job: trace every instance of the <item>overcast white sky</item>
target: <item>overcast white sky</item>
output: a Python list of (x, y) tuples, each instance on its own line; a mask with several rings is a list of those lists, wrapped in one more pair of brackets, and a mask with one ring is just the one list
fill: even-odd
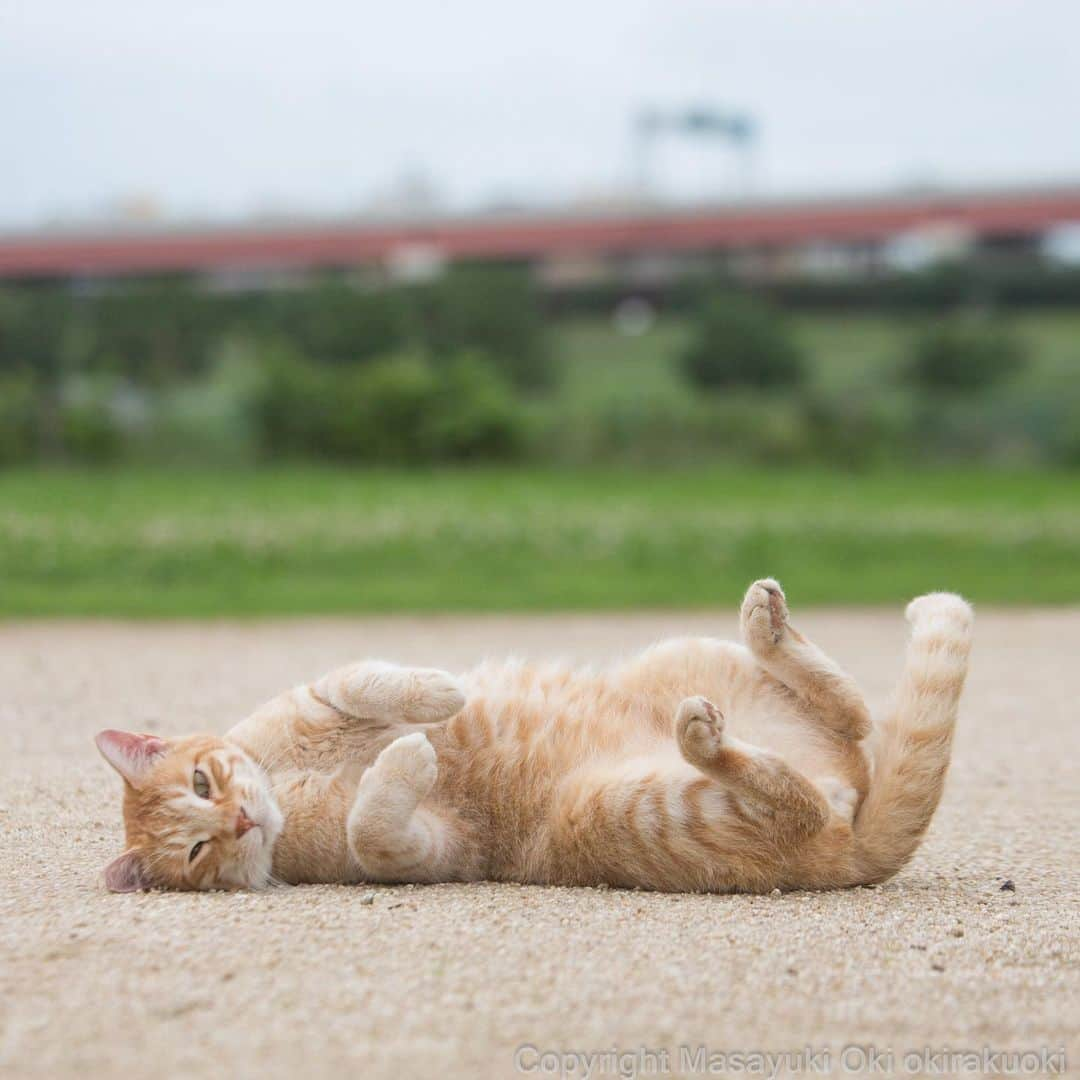
[[(624, 185), (631, 169), (629, 119), (641, 104), (673, 105), (701, 101), (748, 108), (760, 121), (762, 140), (755, 173), (761, 193), (889, 187), (927, 181), (953, 184), (1080, 178), (1080, 2), (1061, 0), (551, 0), (529, 5), (498, 0), (350, 0), (216, 0), (0, 0), (0, 225), (27, 225), (58, 214), (86, 214), (133, 195), (152, 195), (173, 215), (239, 216), (276, 207), (329, 214), (359, 208), (406, 171), (423, 171), (435, 181), (452, 207), (475, 205), (497, 197), (551, 201)], [(729, 194), (734, 172), (722, 153), (672, 144), (657, 156), (655, 173), (665, 194), (686, 197)]]

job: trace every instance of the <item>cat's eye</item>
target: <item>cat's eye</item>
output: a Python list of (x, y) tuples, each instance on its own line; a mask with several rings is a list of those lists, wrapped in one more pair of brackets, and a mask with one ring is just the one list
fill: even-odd
[(195, 769), (193, 776), (193, 787), (195, 794), (201, 798), (208, 799), (210, 795), (210, 787), (209, 782), (204, 772), (199, 769)]
[(194, 844), (189, 853), (189, 862), (193, 862), (203, 847), (204, 847), (205, 841), (199, 841)]

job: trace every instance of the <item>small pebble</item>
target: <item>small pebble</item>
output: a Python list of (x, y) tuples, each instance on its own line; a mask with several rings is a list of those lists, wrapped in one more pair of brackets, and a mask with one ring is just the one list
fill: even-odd
[(362, 895), (359, 899), (359, 903), (362, 905), (372, 905), (375, 900), (375, 893), (371, 892)]
[(1016, 888), (1014, 883), (1010, 878), (1004, 882), (1000, 888), (1000, 891), (1015, 892)]
[(780, 888), (775, 888), (771, 891), (771, 895), (778, 896), (782, 895)]
[(962, 938), (965, 932), (963, 928), (958, 926), (953, 928), (950, 932), (951, 936), (958, 938)]

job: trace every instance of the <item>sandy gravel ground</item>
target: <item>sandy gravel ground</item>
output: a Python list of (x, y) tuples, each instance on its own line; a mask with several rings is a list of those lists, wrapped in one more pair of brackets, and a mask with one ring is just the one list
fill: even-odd
[[(891, 1051), (894, 1075), (936, 1075), (941, 1061), (921, 1067), (903, 1055), (926, 1048), (1067, 1049), (1070, 1061), (1080, 1055), (1080, 888), (1080, 611), (983, 612), (947, 795), (924, 848), (904, 873), (878, 889), (754, 898), (476, 885), (403, 888), (306, 887), (253, 894), (108, 896), (99, 883), (98, 870), (120, 848), (119, 785), (89, 741), (100, 726), (126, 726), (169, 733), (202, 727), (222, 730), (260, 701), (339, 662), (369, 653), (454, 667), (503, 650), (600, 660), (672, 632), (734, 633), (733, 614), (175, 624), (45, 623), (0, 625), (0, 867), (1, 871), (0, 1070), (19, 1076), (501, 1077), (550, 1074), (553, 1059), (514, 1050), (526, 1043), (542, 1051), (666, 1050), (669, 1074), (694, 1076), (699, 1046), (714, 1054), (830, 1048), (829, 1071), (841, 1076), (861, 1059), (840, 1054), (851, 1043)], [(881, 706), (899, 668), (904, 629), (898, 612), (805, 613), (798, 622), (857, 674), (874, 706)], [(663, 1058), (594, 1061), (592, 1076), (633, 1075), (632, 1064), (664, 1065)], [(739, 1075), (731, 1060), (716, 1059), (717, 1075)], [(800, 1074), (827, 1064), (819, 1053)]]

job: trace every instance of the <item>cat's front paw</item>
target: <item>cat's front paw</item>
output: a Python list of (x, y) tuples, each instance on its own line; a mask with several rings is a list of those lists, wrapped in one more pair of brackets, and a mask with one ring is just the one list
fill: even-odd
[(374, 782), (404, 785), (418, 800), (425, 798), (434, 786), (438, 775), (437, 760), (435, 750), (423, 732), (415, 732), (398, 738), (382, 750), (371, 769), (365, 775), (364, 780)]
[(408, 683), (405, 694), (405, 713), (408, 720), (419, 723), (431, 723), (443, 721), (457, 714), (464, 706), (466, 698), (459, 682), (450, 673), (437, 669), (408, 669)]
[(780, 643), (788, 626), (789, 614), (784, 593), (778, 582), (769, 577), (754, 582), (749, 588), (743, 601), (740, 613), (740, 620), (743, 638), (752, 649), (772, 648)]

